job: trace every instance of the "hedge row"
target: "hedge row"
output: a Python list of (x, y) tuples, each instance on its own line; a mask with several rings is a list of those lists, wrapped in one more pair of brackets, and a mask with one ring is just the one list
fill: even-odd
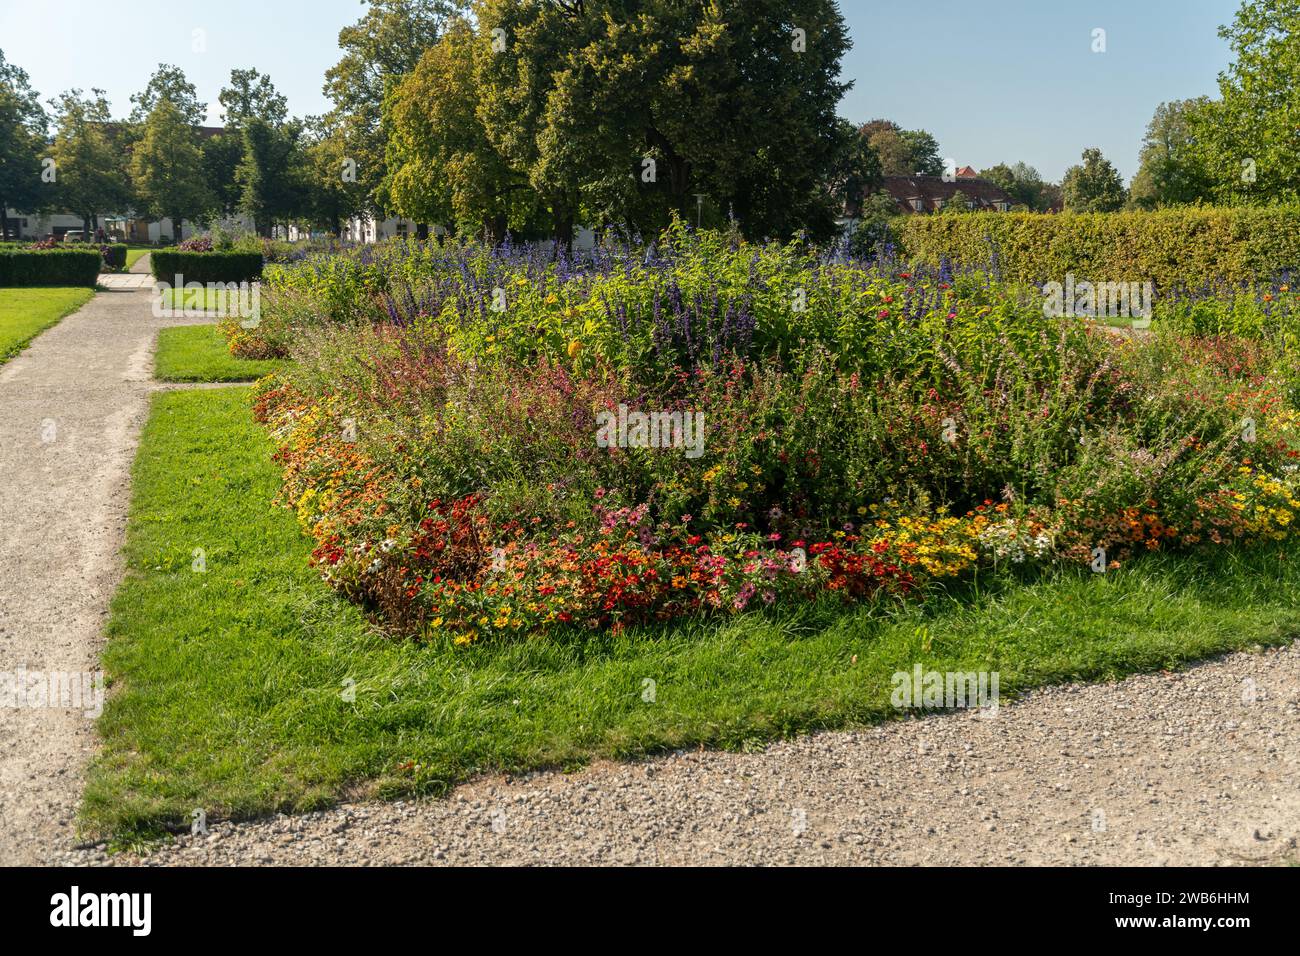
[(944, 257), (956, 264), (983, 266), (995, 261), (1003, 278), (1032, 282), (1063, 281), (1066, 273), (1087, 281), (1153, 281), (1157, 288), (1198, 287), (1207, 282), (1249, 283), (1274, 281), (1285, 273), (1300, 271), (1300, 208), (1282, 206), (1247, 208), (1200, 207), (1143, 212), (1050, 215), (1027, 213), (907, 216), (899, 226), (899, 240), (908, 258), (937, 266)]
[(203, 252), (153, 251), (150, 257), (153, 278), (177, 286), (177, 276), (182, 277), (183, 282), (233, 282), (256, 281), (262, 276), (263, 258), (261, 252)]
[(0, 287), (41, 286), (95, 286), (103, 260), (98, 247), (77, 250), (58, 250), (0, 249)]

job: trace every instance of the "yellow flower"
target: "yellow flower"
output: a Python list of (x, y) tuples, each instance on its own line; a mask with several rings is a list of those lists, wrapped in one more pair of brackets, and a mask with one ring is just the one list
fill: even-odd
[(580, 353), (582, 349), (582, 345), (580, 341), (574, 338), (568, 345), (567, 351), (570, 358), (576, 358)]

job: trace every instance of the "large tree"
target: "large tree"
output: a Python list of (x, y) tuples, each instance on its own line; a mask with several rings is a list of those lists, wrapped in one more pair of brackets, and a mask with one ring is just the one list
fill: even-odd
[(236, 171), (236, 181), (240, 188), (239, 210), (251, 217), (260, 236), (269, 236), (276, 222), (286, 222), (301, 217), (306, 210), (304, 159), (300, 142), (302, 130), (300, 123), (293, 122), (277, 127), (258, 116), (244, 122), (242, 133), (244, 144), (243, 157)]
[(325, 117), (307, 117), (303, 146), (307, 196), (307, 215), (314, 225), (324, 226), (336, 236), (341, 234), (343, 221), (362, 214), (366, 208), (366, 197), (354, 174), (355, 170), (348, 156), (342, 131)]
[(1220, 28), (1219, 36), (1228, 41), (1234, 59), (1227, 71), (1219, 75), (1220, 101), (1210, 103), (1192, 116), (1191, 127), (1197, 142), (1197, 153), (1208, 171), (1216, 200), (1226, 203), (1292, 201), (1300, 198), (1300, 0), (1245, 0), (1231, 25)]
[(10, 207), (19, 213), (34, 212), (46, 205), (51, 197), (41, 178), (48, 128), (48, 118), (36, 92), (32, 89), (26, 72), (5, 60), (4, 53), (0, 50), (0, 239), (6, 238), (9, 230), (7, 211)]
[(577, 217), (653, 230), (672, 214), (694, 219), (703, 200), (717, 217), (730, 211), (749, 235), (790, 235), (804, 227), (828, 235), (836, 212), (825, 190), (826, 176), (842, 145), (835, 109), (848, 84), (838, 81), (840, 59), (849, 44), (844, 23), (833, 0), (720, 0), (707, 4), (657, 0), (576, 0), (543, 4), (514, 0), (479, 0), (474, 9), (480, 40), (493, 54), (479, 59), (479, 113), (491, 142), (514, 170), (524, 173), (552, 219), (555, 237), (567, 243)]
[(327, 71), (324, 91), (335, 104), (326, 121), (341, 134), (348, 158), (355, 164), (358, 180), (371, 211), (380, 212), (388, 205), (382, 188), (386, 177), (385, 160), (387, 133), (382, 124), (383, 100), (389, 88), (414, 69), (426, 49), (435, 44), (445, 23), (467, 5), (459, 0), (363, 0), (367, 8), (360, 21), (339, 31), (339, 46), (343, 53), (339, 62)]
[(477, 41), (471, 24), (464, 19), (451, 22), (437, 44), (427, 50), (416, 68), (391, 91), (385, 103), (385, 121), (391, 133), (386, 160), (388, 172), (387, 191), (394, 211), (422, 222), (436, 222), (482, 230), (493, 242), (503, 240), (507, 227), (519, 228), (527, 217), (533, 193), (526, 175), (513, 169), (502, 152), (493, 145), (478, 114), (479, 90), (476, 74), (481, 58), (496, 55)]
[(181, 68), (173, 65), (161, 64), (151, 76), (144, 90), (130, 97), (133, 107), (130, 120), (133, 125), (140, 127), (161, 100), (168, 100), (179, 110), (186, 124), (193, 127), (202, 126), (206, 120), (207, 105), (198, 99), (196, 88), (188, 79)]
[(227, 129), (239, 128), (247, 119), (258, 117), (276, 126), (284, 124), (288, 118), (287, 101), (285, 96), (279, 93), (268, 75), (261, 74), (257, 69), (232, 69), (229, 84), (219, 92), (218, 99), (222, 107), (222, 121)]
[(996, 185), (1009, 195), (1017, 203), (1032, 211), (1042, 212), (1048, 210), (1059, 197), (1059, 189), (1044, 181), (1036, 169), (1022, 161), (1011, 165), (1001, 163), (980, 171), (979, 176)]
[(143, 133), (132, 151), (131, 172), (135, 196), (142, 210), (155, 219), (170, 218), (177, 243), (183, 238), (183, 219), (197, 220), (213, 207), (214, 203), (204, 174), (201, 151), (196, 142), (195, 131), (177, 106), (169, 99), (159, 98), (143, 124)]
[(1097, 148), (1087, 148), (1082, 153), (1082, 164), (1073, 166), (1068, 169), (1062, 182), (1063, 197), (1066, 209), (1072, 212), (1107, 212), (1116, 211), (1123, 207), (1126, 197), (1123, 181), (1118, 172)]
[(1204, 97), (1159, 104), (1148, 126), (1140, 157), (1139, 168), (1130, 187), (1130, 203), (1140, 208), (1150, 209), (1166, 205), (1189, 204), (1212, 196), (1212, 184), (1203, 159), (1201, 145), (1194, 128), (1196, 115), (1209, 108), (1209, 99)]
[(872, 150), (877, 154), (884, 175), (942, 175), (945, 164), (939, 154), (939, 147), (936, 139), (925, 130), (904, 130), (887, 120), (874, 120), (860, 128)]
[(111, 125), (111, 109), (103, 90), (94, 89), (89, 97), (84, 97), (81, 90), (70, 90), (50, 102), (56, 113), (57, 130), (52, 149), (58, 201), (63, 207), (82, 217), (86, 237), (90, 235), (100, 212), (124, 211), (131, 202), (122, 144), (114, 139)]

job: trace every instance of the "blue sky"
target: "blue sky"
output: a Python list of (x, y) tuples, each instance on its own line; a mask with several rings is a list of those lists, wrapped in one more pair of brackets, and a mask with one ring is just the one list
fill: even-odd
[[(1238, 0), (967, 0), (840, 0), (855, 45), (844, 61), (844, 77), (856, 81), (840, 111), (855, 122), (885, 116), (908, 128), (926, 128), (938, 138), (943, 155), (978, 168), (1024, 159), (1050, 179), (1057, 179), (1086, 146), (1099, 146), (1127, 178), (1134, 172), (1144, 129), (1159, 101), (1216, 93), (1216, 75), (1228, 65), (1228, 49), (1216, 34), (1217, 26), (1230, 21)], [(337, 30), (361, 16), (360, 0), (134, 0), (124, 3), (82, 0), (0, 0), (0, 46), (8, 60), (25, 68), (43, 97), (71, 87), (106, 89), (118, 114), (129, 112), (129, 95), (141, 89), (159, 61), (181, 65), (210, 106), (211, 120), (217, 122), (217, 94), (232, 68), (251, 66), (271, 75), (296, 115), (324, 112), (329, 106), (321, 91), (324, 71), (338, 59)], [(1106, 29), (1107, 52), (1091, 52), (1093, 29)], [(202, 30), (203, 50), (195, 50), (195, 30)]]

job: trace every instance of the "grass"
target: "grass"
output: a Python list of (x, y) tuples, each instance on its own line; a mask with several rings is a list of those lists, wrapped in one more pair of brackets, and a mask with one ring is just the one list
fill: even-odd
[(277, 360), (248, 360), (230, 356), (226, 338), (215, 325), (202, 325), (167, 328), (160, 330), (158, 348), (155, 359), (155, 378), (170, 382), (245, 382), (257, 379), (283, 366), (285, 362)]
[(128, 248), (126, 252), (126, 269), (128, 272), (138, 260), (151, 251), (147, 246), (140, 248)]
[(178, 310), (187, 310), (198, 316), (205, 313), (237, 315), (241, 300), (240, 294), (210, 289), (204, 287), (191, 289), (171, 288), (160, 294), (160, 301), (163, 306)]
[(126, 549), (129, 574), (114, 600), (104, 660), (113, 691), (100, 725), (105, 747), (90, 771), (81, 823), (88, 835), (133, 841), (185, 823), (196, 806), (215, 818), (312, 809), (340, 799), (438, 792), (475, 773), (549, 766), (576, 767), (595, 757), (625, 758), (691, 745), (749, 749), (773, 738), (897, 717), (889, 702), (892, 674), (919, 662), (936, 671), (998, 670), (1004, 696), (1049, 682), (1108, 679), (1293, 637), (1300, 620), (1293, 596), (1300, 587), (1300, 564), (1279, 548), (1208, 553), (1198, 558), (1154, 555), (1105, 576), (1064, 568), (1017, 580), (1001, 574), (919, 603), (812, 607), (797, 612), (614, 635), (558, 636), (461, 648), (390, 641), (372, 630), (359, 610), (328, 591), (307, 566), (308, 543), (289, 512), (269, 506), (280, 485), (270, 442), (249, 416), (246, 387), (156, 395), (137, 461)]
[(37, 335), (87, 303), (94, 296), (94, 290), (89, 288), (10, 288), (0, 289), (0, 364), (21, 351)]

